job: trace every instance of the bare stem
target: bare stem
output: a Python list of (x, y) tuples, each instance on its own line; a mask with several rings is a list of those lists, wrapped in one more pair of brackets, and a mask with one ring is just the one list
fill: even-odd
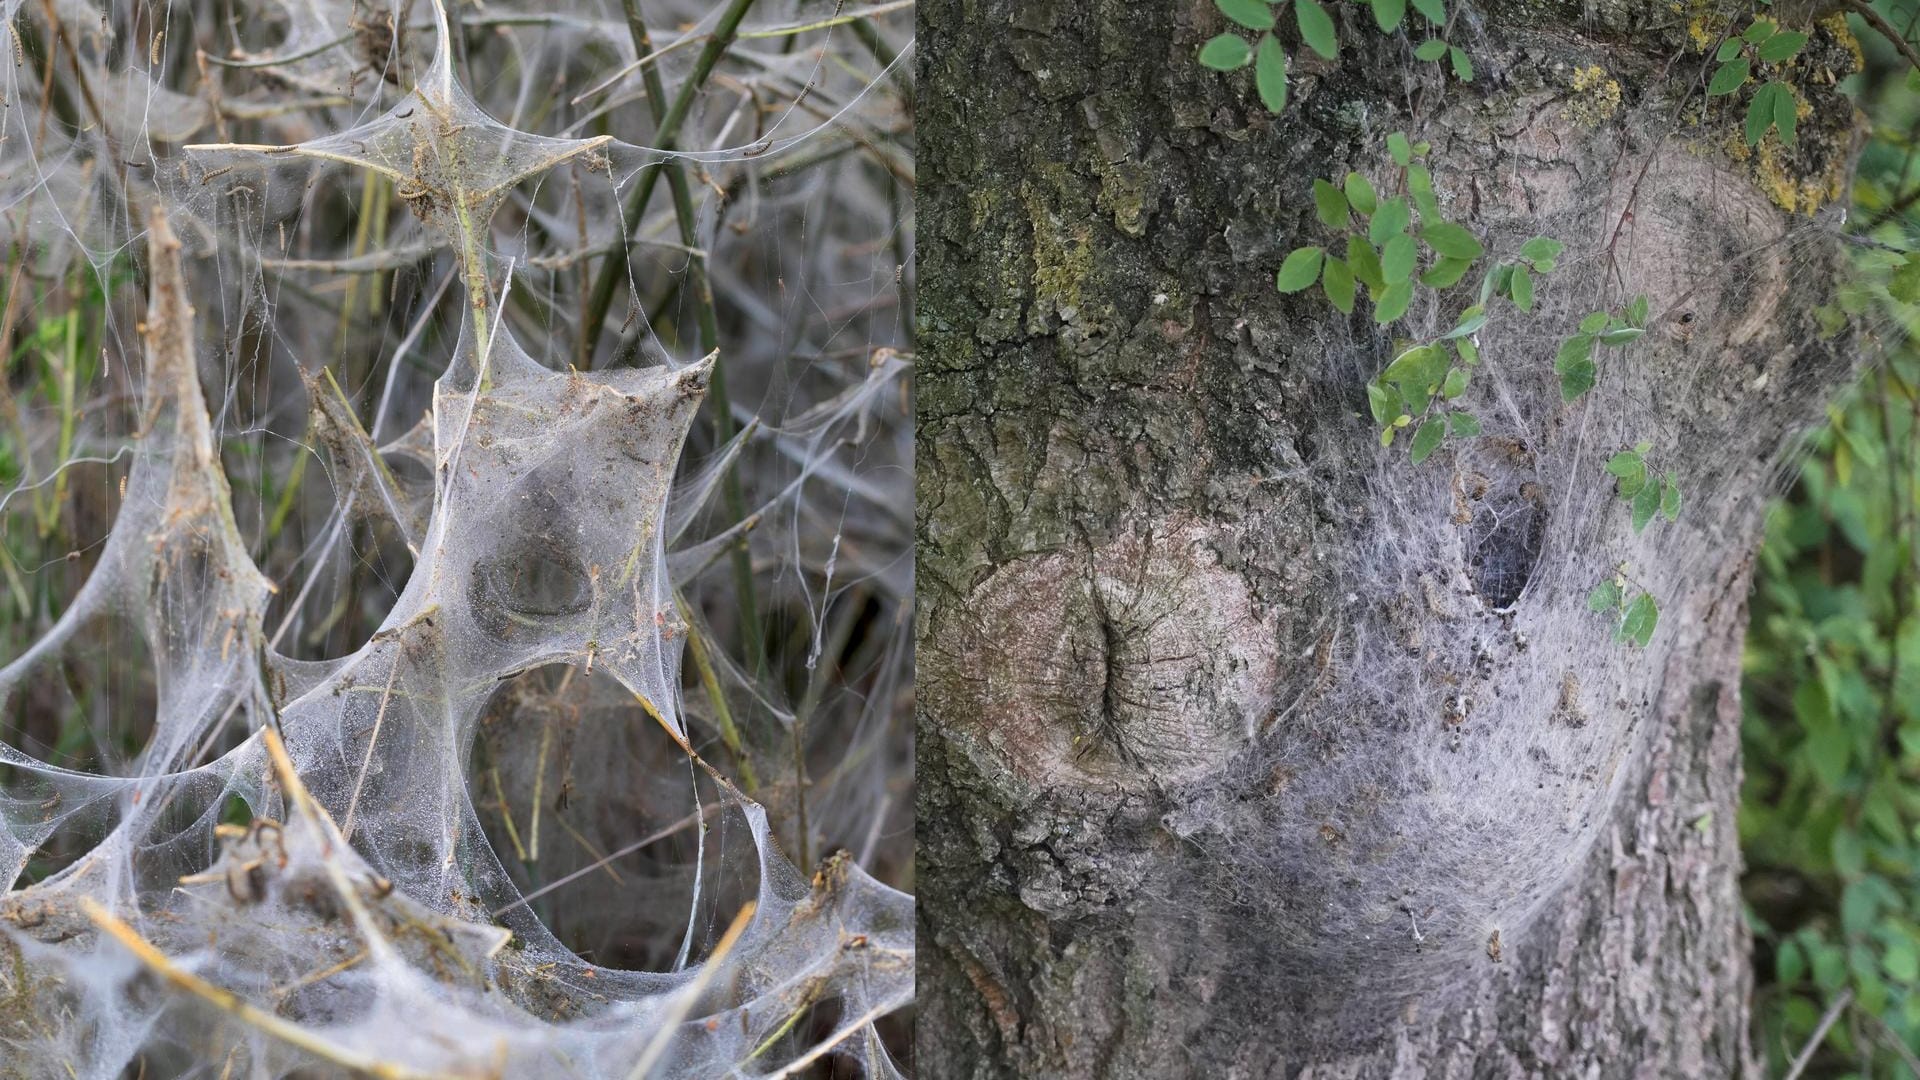
[[(681, 243), (689, 250), (688, 280), (693, 292), (701, 354), (711, 353), (719, 347), (716, 309), (704, 251), (700, 246), (687, 176), (680, 161), (669, 159), (643, 181), (635, 203), (626, 216), (637, 221), (651, 193), (652, 177), (665, 172), (675, 210)], [(662, 149), (670, 149), (697, 89), (732, 40), (752, 0), (735, 0), (722, 15), (714, 33), (670, 109), (664, 105), (665, 91), (657, 65), (646, 65), (642, 72), (648, 105)], [(731, 554), (747, 666), (756, 677), (764, 671), (765, 657), (749, 549), (743, 541)], [(716, 363), (709, 384), (716, 444), (725, 445), (736, 433), (723, 363)], [(607, 306), (600, 296), (610, 297), (616, 267), (626, 265), (624, 254), (617, 263), (610, 259), (602, 271), (601, 284), (589, 306), (589, 320), (581, 329), (582, 338), (596, 334)], [(654, 49), (638, 0), (622, 0), (637, 56), (648, 56)], [(745, 499), (736, 473), (731, 471), (723, 478), (723, 493), (730, 522), (746, 518)]]
[(90, 920), (130, 952), (169, 985), (193, 995), (267, 1035), (339, 1067), (385, 1080), (423, 1080), (444, 1075), (418, 1071), (401, 1065), (377, 1060), (336, 1044), (286, 1020), (265, 1011), (183, 969), (128, 925), (92, 898), (82, 896), (78, 904)]

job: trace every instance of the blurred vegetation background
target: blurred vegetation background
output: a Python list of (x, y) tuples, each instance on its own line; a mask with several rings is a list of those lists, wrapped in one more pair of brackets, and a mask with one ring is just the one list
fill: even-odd
[[(1828, 409), (1828, 423), (1809, 436), (1804, 466), (1771, 516), (1757, 566), (1745, 662), (1744, 783), (1740, 826), (1746, 861), (1744, 889), (1755, 945), (1754, 1045), (1770, 1076), (1920, 1077), (1920, 346), (1920, 266), (1900, 254), (1920, 247), (1920, 71), (1856, 14), (1852, 20), (1868, 59), (1867, 71), (1854, 77), (1856, 99), (1873, 126), (1857, 170), (1845, 231), (1867, 241), (1854, 245), (1861, 278), (1848, 285), (1829, 325), (1850, 321), (1865, 330), (1865, 365), (1858, 385)], [(1874, 10), (1910, 42), (1920, 35), (1920, 3), (1879, 1)]]

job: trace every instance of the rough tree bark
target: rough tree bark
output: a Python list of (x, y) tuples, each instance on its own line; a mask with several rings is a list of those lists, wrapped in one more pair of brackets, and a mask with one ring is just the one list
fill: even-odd
[[(1340, 4), (1342, 59), (1328, 64), (1293, 46), (1292, 103), (1276, 118), (1260, 108), (1247, 77), (1201, 70), (1194, 50), (1226, 24), (1205, 0), (923, 0), (920, 10), (919, 700), (920, 994), (917, 1061), (924, 1076), (1723, 1076), (1749, 1072), (1747, 943), (1737, 890), (1738, 668), (1752, 545), (1787, 448), (1851, 366), (1848, 333), (1822, 333), (1816, 314), (1838, 273), (1837, 240), (1812, 210), (1842, 188), (1859, 124), (1833, 83), (1859, 61), (1843, 22), (1827, 18), (1786, 76), (1804, 105), (1797, 144), (1745, 153), (1738, 136), (1745, 94), (1702, 107), (1707, 55), (1739, 9), (1639, 0), (1458, 5), (1451, 37), (1469, 48), (1480, 74), (1463, 85), (1374, 28), (1366, 8)], [(1312, 211), (1310, 180), (1359, 168), (1386, 190), (1401, 182), (1382, 143), (1397, 128), (1429, 141), (1443, 209), (1508, 256), (1536, 232), (1569, 244), (1532, 316), (1502, 305), (1480, 337), (1486, 361), (1466, 401), (1488, 431), (1411, 465), (1404, 444), (1380, 448), (1363, 391), (1403, 338), (1444, 329), (1468, 302), (1479, 272), (1386, 330), (1333, 311), (1317, 291), (1280, 297), (1272, 276), (1288, 249), (1327, 240)], [(1645, 293), (1656, 321), (1641, 343), (1603, 356), (1599, 386), (1573, 407), (1560, 404), (1551, 359), (1581, 315)], [(1635, 534), (1602, 463), (1643, 438), (1689, 493), (1681, 519)], [(1661, 626), (1645, 650), (1615, 644), (1584, 594), (1622, 561), (1661, 602)]]

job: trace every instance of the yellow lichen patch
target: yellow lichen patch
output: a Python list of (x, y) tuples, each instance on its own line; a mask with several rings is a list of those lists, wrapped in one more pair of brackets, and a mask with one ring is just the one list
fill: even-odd
[(1042, 309), (1053, 309), (1068, 318), (1081, 307), (1083, 282), (1092, 268), (1091, 232), (1083, 223), (1069, 231), (1042, 193), (1033, 184), (1023, 184), (1023, 194), (1033, 231), (1033, 270), (1032, 283), (1035, 299)]
[(1673, 13), (1687, 17), (1687, 34), (1695, 52), (1704, 52), (1716, 46), (1720, 39), (1720, 30), (1724, 27), (1726, 16), (1716, 11), (1713, 0), (1675, 0), (1670, 6)]
[(1688, 26), (1688, 34), (1695, 47), (1696, 51), (1704, 52), (1714, 41), (1714, 35), (1707, 29), (1705, 16), (1695, 16), (1690, 19)]
[(1859, 41), (1851, 32), (1844, 14), (1837, 11), (1819, 21), (1819, 25), (1828, 31), (1839, 45), (1850, 53), (1853, 61), (1851, 70), (1856, 71), (1865, 70), (1865, 58)]
[(1563, 111), (1569, 121), (1585, 126), (1595, 126), (1611, 118), (1619, 110), (1622, 94), (1621, 85), (1597, 65), (1575, 68), (1570, 83), (1573, 96)]
[(1753, 165), (1757, 182), (1776, 205), (1787, 211), (1812, 215), (1823, 205), (1841, 196), (1844, 182), (1844, 162), (1837, 160), (1825, 175), (1797, 178), (1782, 160), (1784, 150), (1776, 133), (1770, 132), (1755, 149)]

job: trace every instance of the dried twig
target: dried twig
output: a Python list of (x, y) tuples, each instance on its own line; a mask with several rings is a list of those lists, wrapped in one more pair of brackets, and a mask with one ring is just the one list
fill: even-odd
[(232, 992), (212, 984), (183, 969), (131, 927), (92, 898), (83, 896), (79, 900), (80, 909), (102, 930), (135, 955), (163, 981), (202, 1000), (267, 1035), (332, 1064), (384, 1080), (428, 1080), (449, 1075), (423, 1072), (398, 1064), (378, 1060), (332, 1042), (300, 1026), (253, 1006)]

